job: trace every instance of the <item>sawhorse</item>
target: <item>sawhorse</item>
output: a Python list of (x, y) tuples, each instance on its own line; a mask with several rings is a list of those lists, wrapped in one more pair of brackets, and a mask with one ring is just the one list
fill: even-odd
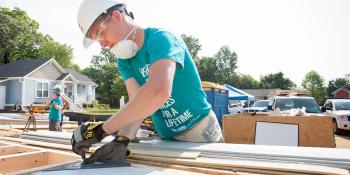
[(29, 111), (30, 115), (27, 121), (23, 132), (27, 132), (30, 128), (30, 125), (33, 124), (33, 131), (36, 131), (37, 130), (36, 125), (36, 119), (34, 115), (34, 113), (32, 107), (30, 107)]

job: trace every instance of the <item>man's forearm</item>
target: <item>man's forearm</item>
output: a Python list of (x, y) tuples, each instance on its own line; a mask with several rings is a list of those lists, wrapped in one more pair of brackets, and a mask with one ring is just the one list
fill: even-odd
[(118, 134), (129, 138), (130, 140), (134, 139), (137, 131), (140, 127), (140, 126), (143, 122), (143, 118), (142, 120), (138, 121), (119, 130)]
[(160, 90), (147, 82), (142, 88), (140, 88), (136, 95), (127, 103), (125, 107), (115, 114), (103, 125), (103, 129), (109, 134), (114, 132), (131, 124), (144, 119), (148, 116), (152, 115), (159, 107), (161, 107), (168, 98), (170, 94), (166, 94), (164, 90)]

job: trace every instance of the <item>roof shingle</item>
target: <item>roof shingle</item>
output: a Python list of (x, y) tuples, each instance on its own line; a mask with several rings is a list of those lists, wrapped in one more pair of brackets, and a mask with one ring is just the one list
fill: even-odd
[(28, 60), (18, 60), (18, 61), (2, 65), (0, 65), (0, 77), (23, 77), (25, 76), (34, 70), (48, 61), (48, 60), (35, 59), (32, 59)]
[(95, 82), (88, 77), (77, 72), (73, 70), (68, 68), (64, 68), (64, 70), (68, 73), (72, 74), (75, 79), (82, 82), (94, 83), (95, 85)]

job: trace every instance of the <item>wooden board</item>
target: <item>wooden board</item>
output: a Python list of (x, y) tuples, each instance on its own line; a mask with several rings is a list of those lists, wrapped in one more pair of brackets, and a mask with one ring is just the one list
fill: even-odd
[(28, 172), (34, 169), (41, 168), (45, 168), (62, 164), (72, 163), (82, 159), (80, 157), (73, 154), (55, 151), (51, 151), (17, 144), (4, 142), (2, 141), (0, 144), (3, 145), (8, 145), (6, 146), (0, 146), (0, 151), (4, 155), (0, 155), (0, 173), (12, 173), (16, 174), (20, 172)]
[[(8, 123), (15, 124), (23, 124), (25, 125), (27, 121), (28, 120), (20, 119), (12, 119), (2, 118), (1, 120), (0, 118), (0, 123), (6, 123), (10, 124)], [(48, 125), (49, 121), (50, 120), (36, 120), (36, 124), (39, 125), (45, 124)], [(75, 121), (63, 121), (63, 124), (72, 124), (77, 125), (77, 122)]]
[(10, 146), (0, 146), (0, 156), (10, 155), (12, 154), (16, 154), (28, 152), (32, 152), (36, 150), (35, 149), (25, 148), (17, 146), (13, 146), (9, 145)]
[(200, 153), (201, 152), (188, 152), (172, 151), (156, 150), (138, 149), (130, 149), (132, 153), (132, 155), (139, 155), (157, 157), (175, 158), (190, 159), (195, 159), (199, 157)]
[(0, 159), (1, 160), (0, 164), (1, 170), (0, 168), (0, 173), (7, 173), (14, 172), (20, 170), (32, 168), (47, 165), (47, 152), (43, 151), (34, 151), (36, 152), (23, 153), (12, 155), (1, 156)]
[[(146, 156), (163, 157), (167, 157), (187, 159), (194, 159), (200, 156), (200, 152), (190, 151), (185, 152), (181, 151), (171, 151), (157, 150), (157, 151), (146, 149), (130, 149), (133, 155), (142, 155)], [(13, 141), (25, 144), (33, 145), (43, 147), (50, 148), (54, 148), (64, 150), (70, 150), (72, 149), (71, 145), (59, 144), (55, 143), (51, 143), (40, 141), (36, 141), (24, 139), (7, 137), (0, 137), (0, 139), (4, 140)], [(94, 152), (98, 147), (93, 147), (89, 149), (90, 153)], [(0, 148), (0, 152), (1, 154), (1, 150)]]
[(236, 171), (251, 172), (261, 173), (276, 174), (295, 174), (299, 173), (314, 174), (332, 175), (339, 174), (349, 174), (349, 171), (344, 169), (334, 168), (321, 166), (286, 163), (275, 163), (265, 162), (243, 161), (237, 161), (225, 159), (218, 159), (198, 158), (194, 160), (188, 159), (180, 159), (162, 158), (143, 156), (133, 156), (134, 159), (139, 160), (147, 161), (160, 162), (171, 164), (196, 166), (207, 168), (219, 168), (225, 170), (231, 170), (235, 169)]
[(299, 146), (312, 147), (335, 147), (335, 143), (332, 125), (332, 117), (318, 117), (314, 116), (310, 117), (303, 117), (273, 116), (258, 116), (223, 116), (223, 130), (225, 143), (248, 144), (254, 144), (255, 136), (255, 127), (257, 121), (262, 122), (270, 122), (290, 124), (299, 124)]

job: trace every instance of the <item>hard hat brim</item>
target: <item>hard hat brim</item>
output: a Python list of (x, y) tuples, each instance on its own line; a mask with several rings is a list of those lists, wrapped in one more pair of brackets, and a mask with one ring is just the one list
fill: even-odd
[(90, 39), (86, 37), (84, 37), (83, 40), (83, 44), (84, 48), (87, 48), (91, 46), (95, 41)]

